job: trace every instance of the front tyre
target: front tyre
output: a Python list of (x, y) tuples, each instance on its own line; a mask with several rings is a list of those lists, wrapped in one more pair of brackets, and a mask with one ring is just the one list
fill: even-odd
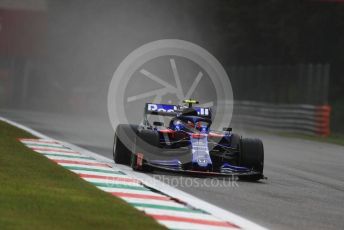
[(113, 158), (115, 163), (119, 164), (130, 165), (132, 152), (132, 143), (136, 135), (137, 129), (137, 125), (119, 124), (116, 129), (115, 136), (114, 135), (113, 154)]
[(263, 178), (264, 160), (264, 150), (262, 141), (260, 139), (242, 138), (240, 142), (240, 165), (248, 168), (253, 170), (254, 171), (260, 173), (257, 175), (249, 176), (249, 177), (245, 179), (256, 181)]

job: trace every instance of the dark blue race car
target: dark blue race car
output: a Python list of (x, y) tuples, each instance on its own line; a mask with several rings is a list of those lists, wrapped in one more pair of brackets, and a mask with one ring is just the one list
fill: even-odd
[[(264, 155), (263, 142), (258, 139), (243, 138), (237, 134), (233, 133), (231, 128), (224, 128), (223, 131), (217, 131), (211, 130), (212, 118), (212, 113), (211, 108), (193, 107), (193, 104), (199, 104), (194, 100), (184, 100), (185, 105), (172, 105), (166, 104), (146, 103), (143, 122), (139, 125), (125, 124), (118, 125), (115, 133), (113, 153), (115, 163), (130, 165), (134, 170), (143, 171), (165, 170), (175, 172), (198, 175), (217, 176), (235, 176), (242, 179), (253, 180), (263, 179)], [(166, 127), (161, 118), (170, 118)], [(156, 117), (160, 117), (160, 121), (150, 121), (152, 117)]]

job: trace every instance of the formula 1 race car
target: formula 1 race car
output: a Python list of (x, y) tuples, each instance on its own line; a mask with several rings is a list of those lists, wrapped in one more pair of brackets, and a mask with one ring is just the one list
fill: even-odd
[[(210, 129), (212, 122), (212, 108), (193, 107), (193, 104), (199, 104), (194, 100), (184, 100), (185, 105), (172, 105), (166, 104), (146, 103), (145, 107), (143, 123), (139, 125), (123, 124), (118, 125), (115, 133), (113, 151), (114, 163), (129, 165), (135, 170), (140, 171), (145, 171), (162, 170), (196, 175), (219, 176), (234, 176), (242, 179), (255, 181), (263, 178), (264, 156), (263, 142), (258, 139), (243, 138), (237, 134), (233, 133), (231, 128), (226, 127), (221, 131), (215, 131)], [(170, 118), (169, 123), (165, 128), (163, 121), (149, 121), (148, 116), (151, 118), (153, 115), (166, 117)]]

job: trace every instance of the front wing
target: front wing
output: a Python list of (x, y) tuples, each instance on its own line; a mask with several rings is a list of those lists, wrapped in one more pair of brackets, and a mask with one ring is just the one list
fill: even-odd
[(261, 176), (261, 179), (266, 179), (266, 177), (258, 172), (251, 170), (253, 171), (245, 172), (220, 172), (202, 171), (190, 170), (178, 169), (159, 165), (146, 162), (143, 163), (143, 164), (157, 170), (182, 174), (187, 175), (193, 176), (212, 177), (236, 177), (240, 179), (248, 179), (253, 176)]

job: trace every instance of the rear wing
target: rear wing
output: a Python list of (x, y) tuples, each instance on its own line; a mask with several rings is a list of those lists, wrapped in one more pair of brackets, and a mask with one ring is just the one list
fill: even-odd
[[(145, 108), (144, 114), (146, 115), (149, 114), (165, 116), (176, 116), (178, 113), (178, 106), (176, 105), (166, 104), (146, 103)], [(211, 108), (207, 107), (193, 107), (197, 112), (199, 117), (205, 117), (211, 119)]]

